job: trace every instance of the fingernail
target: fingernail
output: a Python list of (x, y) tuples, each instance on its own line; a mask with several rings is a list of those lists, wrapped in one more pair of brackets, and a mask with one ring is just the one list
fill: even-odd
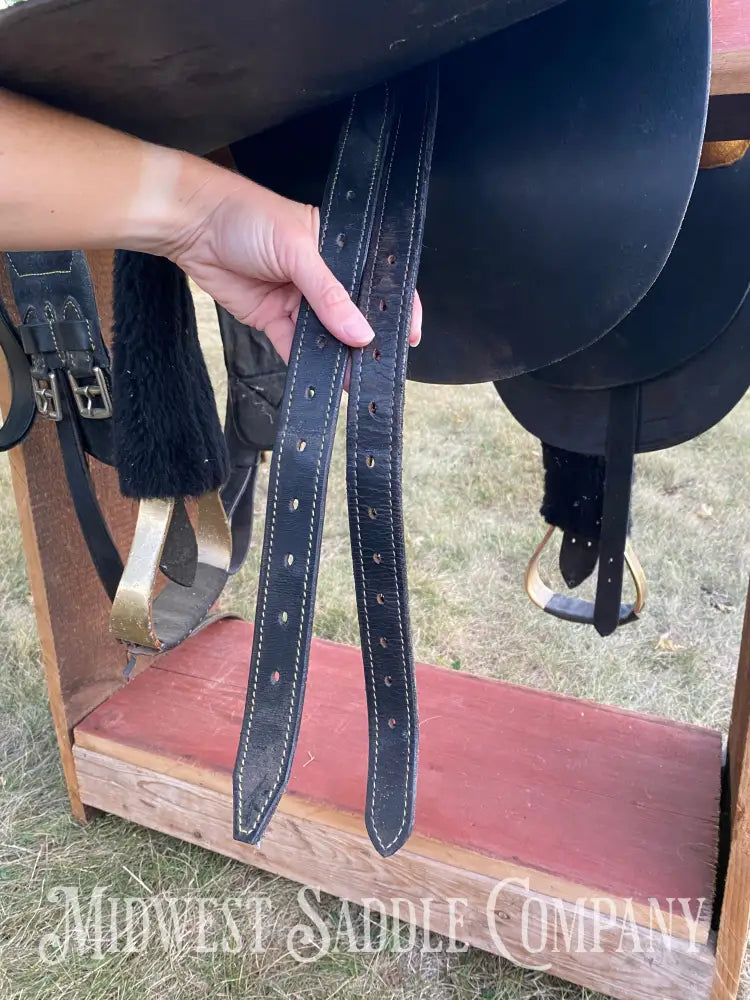
[(364, 345), (368, 344), (374, 338), (374, 332), (362, 314), (358, 310), (350, 318), (346, 319), (342, 325), (342, 331), (344, 335), (354, 343)]

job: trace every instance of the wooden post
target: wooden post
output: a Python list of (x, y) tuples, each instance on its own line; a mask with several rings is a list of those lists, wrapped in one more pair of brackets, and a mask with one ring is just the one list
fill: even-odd
[(731, 801), (731, 842), (724, 897), (720, 919), (716, 956), (716, 967), (711, 1000), (733, 1000), (737, 997), (750, 927), (750, 744), (747, 739), (750, 732), (750, 587), (748, 593), (727, 750)]
[[(74, 726), (123, 683), (122, 673), (127, 659), (122, 648), (108, 633), (109, 601), (92, 566), (70, 498), (55, 427), (51, 422), (39, 418), (25, 443), (10, 453), (12, 483), (19, 517), (52, 714), (73, 815), (83, 822), (87, 813), (80, 796), (76, 770), (72, 755), (72, 733)], [(92, 460), (92, 469), (99, 499), (121, 553), (126, 554), (135, 521), (135, 505), (120, 496), (115, 471)], [(89, 254), (105, 339), (111, 329), (111, 252)], [(0, 282), (4, 301), (9, 305), (13, 300), (4, 270)]]

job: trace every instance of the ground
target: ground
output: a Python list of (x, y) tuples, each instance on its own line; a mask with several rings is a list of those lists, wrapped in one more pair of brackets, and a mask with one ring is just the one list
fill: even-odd
[[(750, 492), (750, 398), (746, 398), (719, 427), (679, 449), (640, 458), (634, 501), (634, 541), (649, 578), (651, 596), (642, 620), (605, 641), (583, 628), (555, 622), (531, 606), (522, 589), (523, 568), (543, 532), (538, 515), (541, 483), (539, 446), (504, 411), (491, 386), (443, 389), (410, 385), (406, 416), (404, 468), (410, 593), (416, 655), (422, 660), (727, 730), (750, 559), (750, 529), (746, 499)], [(131, 1000), (288, 997), (397, 1000), (595, 1000), (594, 994), (547, 977), (519, 970), (477, 951), (459, 954), (388, 951), (374, 956), (337, 953), (310, 965), (297, 964), (285, 951), (286, 936), (300, 918), (295, 885), (113, 818), (102, 817), (83, 829), (70, 819), (46, 698), (34, 621), (7, 465), (0, 469), (0, 816), (0, 1000), (99, 999)], [(121, 948), (101, 959), (85, 949), (60, 956), (50, 935), (62, 934), (63, 911), (57, 894), (65, 885), (78, 889), (83, 908), (97, 885), (115, 897), (236, 897), (248, 893), (270, 899), (271, 944), (262, 954), (197, 953), (193, 936), (183, 953)], [(317, 635), (356, 644), (356, 617), (349, 557), (341, 434), (333, 464), (315, 627)], [(258, 565), (258, 546), (227, 594), (226, 605), (252, 618)], [(221, 357), (208, 301), (198, 299), (205, 346), (221, 392)], [(321, 907), (333, 930), (343, 917), (340, 901), (324, 897)], [(262, 476), (255, 520), (260, 538), (268, 465)], [(429, 316), (421, 348), (429, 351)]]

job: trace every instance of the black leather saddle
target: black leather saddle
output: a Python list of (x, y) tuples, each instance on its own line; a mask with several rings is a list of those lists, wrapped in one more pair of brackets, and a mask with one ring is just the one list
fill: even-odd
[[(704, 5), (632, 3), (625, 9), (579, 0), (569, 2), (347, 102), (234, 145), (238, 166), (289, 196), (313, 200), (328, 169), (322, 220), (322, 252), (377, 330), (373, 346), (353, 354), (347, 421), (347, 478), (352, 549), (369, 715), (370, 747), (366, 824), (375, 849), (388, 856), (408, 838), (413, 818), (418, 730), (409, 624), (400, 490), (402, 417), (409, 307), (419, 264), (420, 291), (425, 303), (425, 346), (410, 359), (409, 375), (429, 381), (455, 382), (517, 376), (573, 354), (605, 335), (643, 299), (669, 257), (693, 189), (704, 130), (708, 83), (708, 14)], [(310, 637), (327, 470), (347, 354), (303, 308), (292, 353), (272, 469), (250, 686), (235, 772), (235, 837), (257, 843), (286, 785), (298, 730)], [(288, 152), (296, 147), (319, 151), (301, 166)], [(331, 167), (324, 152), (338, 130), (338, 142)]]
[[(534, 392), (563, 411), (549, 445), (607, 459), (607, 478), (616, 466), (607, 450), (607, 427), (630, 428), (622, 468), (656, 433), (660, 413), (668, 412), (665, 436), (676, 439), (674, 405), (688, 367), (714, 357), (742, 325), (741, 290), (732, 312), (699, 304), (694, 341), (713, 331), (710, 345), (676, 360), (673, 334), (660, 328), (660, 370), (646, 376), (630, 349), (607, 389), (567, 385), (566, 366), (637, 322), (669, 261), (688, 208), (700, 211), (703, 177), (691, 203), (707, 116), (710, 48), (708, 0), (634, 0), (620, 6), (595, 0), (498, 0), (477, 6), (461, 0), (431, 0), (414, 8), (391, 2), (311, 10), (305, 4), (240, 7), (226, 0), (215, 5), (77, 0), (75, 38), (63, 30), (69, 5), (32, 0), (0, 17), (5, 32), (0, 81), (144, 136), (200, 151), (229, 142), (239, 170), (289, 196), (321, 204), (320, 251), (376, 330), (370, 347), (351, 352), (330, 336), (303, 302), (281, 401), (270, 401), (276, 429), (248, 692), (234, 775), (234, 835), (257, 844), (287, 784), (301, 719), (331, 452), (347, 362), (352, 362), (347, 414), (347, 491), (370, 738), (365, 826), (377, 851), (389, 856), (407, 840), (413, 825), (417, 767), (418, 719), (408, 609), (401, 492), (401, 426), (406, 376), (432, 382), (504, 381), (522, 413)], [(202, 365), (184, 280), (162, 261), (120, 254), (113, 382), (115, 456), (124, 492), (141, 500), (139, 553), (117, 621), (118, 635), (136, 648), (166, 648), (187, 633), (174, 622), (189, 604), (200, 619), (196, 580), (220, 584), (236, 561), (230, 550), (248, 465), (233, 461), (233, 433), (242, 426), (241, 393), (222, 433)], [(180, 513), (186, 496), (203, 502), (186, 579), (175, 584), (164, 614), (173, 626), (167, 642), (152, 643), (154, 623), (139, 605), (174, 534), (191, 539)], [(407, 359), (409, 321), (417, 274), (425, 306), (424, 345)], [(266, 369), (263, 351), (238, 366), (236, 348), (249, 335), (224, 323), (224, 342), (232, 370)], [(712, 366), (717, 414), (738, 390)], [(150, 393), (153, 377), (177, 364), (182, 374)], [(742, 282), (732, 267), (721, 279), (728, 300)], [(610, 394), (629, 420), (610, 420)], [(708, 176), (723, 204), (733, 197)], [(740, 185), (744, 167), (728, 175)]]
[[(749, 313), (744, 304), (750, 287), (750, 262), (743, 246), (750, 218), (750, 156), (731, 165), (701, 170), (673, 252), (649, 293), (614, 330), (589, 347), (543, 370), (495, 384), (500, 396), (518, 421), (543, 442), (547, 487), (542, 512), (550, 524), (564, 530), (559, 565), (568, 586), (576, 587), (600, 564), (595, 604), (545, 591), (541, 602), (547, 611), (573, 621), (595, 624), (602, 635), (634, 617), (634, 607), (620, 602), (629, 520), (630, 495), (635, 453), (672, 447), (705, 432), (732, 409), (750, 385), (747, 342)], [(528, 581), (536, 593), (539, 589), (534, 562)]]

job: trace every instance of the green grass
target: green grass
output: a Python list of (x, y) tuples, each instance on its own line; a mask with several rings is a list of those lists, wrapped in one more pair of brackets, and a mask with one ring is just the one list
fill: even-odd
[[(476, 950), (457, 955), (389, 952), (373, 955), (333, 954), (311, 966), (298, 964), (286, 953), (286, 935), (300, 918), (294, 884), (107, 816), (82, 829), (70, 819), (51, 723), (7, 467), (0, 468), (0, 677), (0, 1000), (157, 1000), (161, 998), (363, 998), (380, 1000), (594, 1000), (594, 994), (508, 965)], [(540, 462), (537, 443), (513, 423), (489, 386), (442, 389), (410, 385), (406, 417), (405, 490), (411, 604), (416, 655), (423, 660), (727, 730), (750, 559), (750, 529), (745, 500), (750, 493), (750, 398), (743, 401), (725, 422), (696, 442), (639, 460), (634, 513), (634, 540), (650, 580), (651, 596), (643, 620), (604, 642), (583, 628), (556, 623), (532, 607), (522, 591), (523, 567), (539, 538)], [(223, 897), (257, 894), (270, 900), (267, 948), (260, 954), (168, 954), (153, 948), (141, 953), (73, 956), (53, 966), (40, 961), (39, 940), (60, 930), (61, 908), (46, 895), (60, 884), (78, 886), (83, 900), (99, 885), (114, 896)], [(343, 642), (358, 642), (344, 501), (343, 433), (334, 457), (315, 626), (316, 634)], [(254, 610), (258, 546), (228, 591), (226, 605), (251, 618)], [(199, 302), (207, 349), (220, 388), (220, 354), (206, 301)], [(340, 902), (327, 896), (320, 906), (332, 932), (343, 916)], [(268, 466), (261, 477), (256, 524), (260, 537)]]

